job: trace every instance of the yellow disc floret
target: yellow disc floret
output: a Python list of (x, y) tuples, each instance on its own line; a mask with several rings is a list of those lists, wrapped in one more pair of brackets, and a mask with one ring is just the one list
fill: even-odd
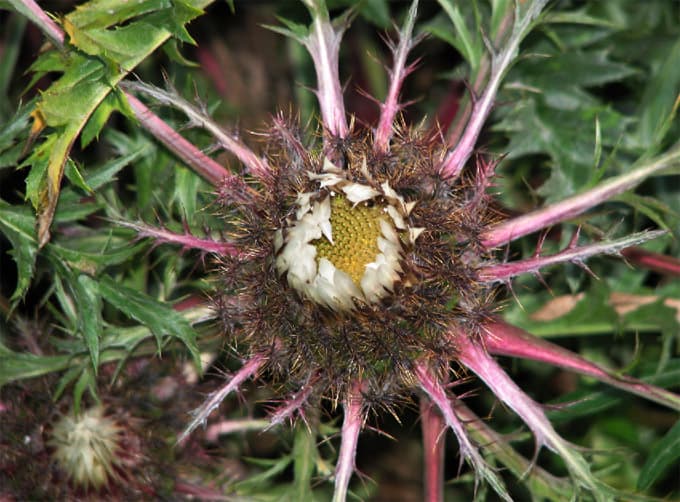
[(317, 251), (317, 259), (326, 258), (338, 269), (349, 275), (355, 284), (359, 287), (367, 265), (375, 261), (377, 257), (381, 252), (378, 246), (378, 239), (381, 235), (380, 219), (385, 217), (380, 206), (363, 203), (354, 206), (343, 196), (337, 195), (331, 198), (331, 213), (330, 220), (332, 231), (333, 243), (324, 238), (313, 241)]

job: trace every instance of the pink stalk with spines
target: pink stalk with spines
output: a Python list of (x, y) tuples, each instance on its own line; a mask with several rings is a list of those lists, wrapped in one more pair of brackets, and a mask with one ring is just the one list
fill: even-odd
[(483, 246), (489, 249), (495, 248), (532, 233), (577, 216), (613, 197), (635, 187), (648, 178), (680, 164), (680, 144), (673, 149), (658, 157), (642, 163), (629, 172), (609, 179), (588, 190), (524, 215), (512, 218), (492, 226), (481, 234), (481, 242)]
[(562, 499), (566, 500), (572, 497), (572, 488), (570, 482), (566, 479), (556, 477), (528, 460), (515, 451), (507, 439), (499, 434), (487, 425), (485, 421), (468, 408), (462, 400), (457, 400), (455, 409), (459, 419), (465, 423), (468, 434), (487, 451), (491, 453), (515, 474), (516, 478), (524, 478), (529, 485), (534, 484), (541, 488), (536, 492), (549, 491), (554, 494), (551, 499)]
[(284, 405), (276, 409), (273, 413), (269, 415), (269, 421), (270, 423), (267, 429), (283, 423), (286, 420), (293, 420), (296, 412), (302, 412), (302, 411), (314, 389), (314, 386), (312, 382), (307, 382), (301, 389), (288, 399), (286, 401)]
[(420, 417), (423, 442), (424, 472), (424, 500), (428, 502), (442, 502), (444, 498), (444, 470), (446, 435), (446, 425), (441, 414), (427, 397), (423, 396), (420, 400)]
[(187, 117), (192, 125), (202, 128), (214, 136), (223, 148), (238, 158), (252, 176), (261, 180), (266, 180), (270, 175), (270, 169), (266, 160), (256, 154), (240, 140), (233, 135), (229, 134), (209, 116), (175, 93), (167, 92), (155, 87), (139, 83), (124, 83), (125, 88), (147, 95), (159, 102), (173, 107), (183, 112)]
[(148, 109), (141, 101), (131, 94), (127, 94), (126, 98), (137, 119), (144, 128), (163, 143), (166, 147), (180, 158), (198, 174), (214, 186), (226, 179), (238, 180), (242, 184), (241, 179), (232, 174), (221, 165), (206, 155)]
[(360, 433), (365, 419), (364, 410), (365, 402), (360, 390), (362, 386), (361, 381), (357, 379), (347, 395), (343, 406), (344, 412), (344, 416), (341, 434), (341, 442), (340, 449), (335, 471), (335, 484), (332, 502), (345, 502), (350, 480), (355, 469), (355, 462), (358, 439)]
[(546, 256), (540, 256), (540, 243), (534, 256), (525, 260), (503, 263), (482, 267), (477, 270), (478, 279), (483, 282), (504, 282), (516, 276), (528, 273), (535, 273), (548, 266), (560, 263), (573, 263), (581, 266), (587, 258), (598, 255), (620, 255), (622, 250), (649, 240), (655, 239), (665, 234), (665, 231), (651, 231), (635, 233), (615, 240), (598, 242), (581, 246), (576, 246), (579, 233), (577, 229), (572, 239), (565, 249), (557, 253)]
[(239, 390), (241, 386), (245, 381), (254, 377), (267, 362), (268, 358), (263, 354), (256, 354), (249, 359), (221, 388), (211, 393), (203, 404), (198, 409), (193, 412), (194, 417), (189, 424), (178, 438), (177, 442), (180, 443), (195, 429), (206, 421), (211, 412), (220, 405), (227, 395)]
[(233, 244), (222, 241), (217, 241), (207, 238), (201, 238), (194, 236), (186, 229), (183, 234), (172, 232), (164, 228), (153, 227), (148, 225), (123, 221), (119, 221), (118, 225), (135, 230), (140, 238), (150, 238), (154, 240), (155, 244), (173, 244), (182, 246), (185, 249), (191, 249), (222, 256), (243, 257), (243, 250)]
[[(439, 169), (440, 175), (444, 179), (457, 177), (465, 166), (476, 146), (478, 138), (492, 110), (501, 82), (507, 71), (516, 58), (520, 43), (529, 30), (533, 22), (541, 12), (547, 0), (537, 0), (532, 2), (515, 22), (510, 35), (500, 52), (491, 54), (491, 72), (483, 93), (478, 98), (473, 96), (473, 108), (463, 133), (457, 143), (444, 158)], [(522, 9), (518, 6), (514, 12), (519, 13)]]
[(468, 435), (464, 425), (456, 413), (452, 402), (458, 401), (456, 397), (447, 393), (438, 376), (434, 374), (426, 361), (418, 361), (414, 369), (420, 387), (440, 412), (448, 427), (452, 429), (458, 441), (461, 460), (466, 459), (473, 468), (476, 476), (482, 476), (504, 500), (511, 501), (502, 481), (485, 461), (481, 455), (477, 446), (473, 444)]
[(409, 10), (403, 27), (399, 32), (399, 42), (396, 47), (391, 45), (394, 60), (392, 69), (389, 70), (390, 84), (385, 102), (380, 105), (380, 116), (374, 139), (374, 150), (378, 152), (387, 153), (390, 147), (390, 143), (394, 130), (395, 119), (398, 113), (402, 109), (403, 105), (399, 103), (399, 95), (405, 79), (415, 68), (415, 63), (407, 65), (406, 61), (409, 53), (417, 42), (412, 36), (417, 10), (418, 2), (414, 1)]
[(496, 396), (519, 416), (531, 430), (536, 442), (537, 452), (543, 445), (556, 453), (563, 459), (567, 467), (574, 478), (592, 492), (596, 499), (603, 499), (607, 489), (593, 477), (586, 461), (579, 453), (557, 434), (540, 405), (531, 399), (507, 374), (479, 343), (471, 338), (468, 333), (454, 332), (452, 336), (452, 342), (456, 344), (459, 361), (478, 376), (493, 392)]
[(316, 0), (303, 0), (313, 18), (311, 30), (307, 37), (299, 39), (307, 49), (313, 59), (317, 78), (317, 84), (316, 95), (319, 103), (322, 119), (328, 133), (332, 136), (343, 138), (347, 136), (349, 130), (347, 122), (343, 96), (339, 75), (339, 56), (340, 44), (344, 30), (344, 26), (336, 27), (331, 23), (328, 12), (323, 2)]
[(604, 369), (574, 353), (560, 346), (533, 335), (517, 327), (508, 324), (501, 320), (493, 320), (484, 324), (483, 328), (485, 332), (483, 338), (484, 347), (490, 354), (522, 358), (542, 362), (587, 376), (592, 377), (607, 384), (656, 402), (664, 406), (680, 411), (680, 396), (661, 388), (654, 386), (633, 378), (618, 376)]

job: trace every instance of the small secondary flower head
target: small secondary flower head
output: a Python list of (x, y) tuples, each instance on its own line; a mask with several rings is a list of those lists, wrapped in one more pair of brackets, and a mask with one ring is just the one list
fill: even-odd
[(71, 413), (64, 415), (55, 423), (48, 444), (54, 448), (53, 458), (57, 465), (77, 488), (100, 490), (118, 476), (116, 469), (121, 463), (121, 441), (124, 433), (121, 425), (114, 419), (104, 413), (104, 409), (100, 406), (96, 406), (78, 414)]

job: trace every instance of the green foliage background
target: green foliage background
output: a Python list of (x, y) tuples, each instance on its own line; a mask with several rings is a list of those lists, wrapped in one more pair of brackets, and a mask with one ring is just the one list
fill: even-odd
[[(162, 374), (176, 372), (186, 358), (198, 366), (200, 353), (221, 351), (224, 344), (210, 310), (198, 301), (213, 288), (210, 261), (197, 254), (138, 240), (126, 222), (160, 223), (173, 231), (219, 235), (222, 224), (212, 203), (211, 188), (146, 134), (134, 119), (118, 83), (127, 76), (162, 85), (164, 77), (187, 98), (197, 96), (222, 124), (240, 130), (261, 130), (271, 112), (292, 107), (306, 123), (316, 113), (309, 87), (315, 85), (311, 63), (298, 45), (259, 27), (278, 23), (276, 15), (293, 23), (308, 23), (303, 6), (288, 2), (251, 5), (236, 1), (234, 15), (226, 5), (208, 6), (209, 16), (199, 17), (207, 2), (174, 0), (96, 0), (77, 6), (62, 3), (57, 8), (69, 37), (65, 51), (41, 50), (36, 29), (26, 21), (18, 2), (0, 3), (0, 139), (0, 398), (10, 400), (16, 392), (39, 392), (38, 379), (44, 378), (47, 400), (80, 403), (107, 399), (132, 381), (127, 365), (140, 358), (155, 362), (145, 393)], [(629, 169), (638, 159), (660, 154), (676, 142), (680, 127), (674, 118), (680, 89), (680, 5), (664, 0), (618, 2), (553, 2), (539, 25), (521, 46), (521, 58), (508, 74), (496, 108), (479, 146), (503, 158), (496, 190), (504, 207), (520, 212), (561, 199)], [(623, 261), (606, 258), (588, 262), (598, 280), (573, 265), (547, 271), (547, 288), (533, 276), (516, 281), (513, 295), (502, 298), (504, 318), (541, 336), (555, 339), (592, 360), (677, 390), (680, 379), (680, 284), (670, 276), (633, 268)], [(512, 372), (519, 385), (540, 401), (576, 403), (549, 413), (565, 437), (597, 452), (591, 456), (599, 476), (617, 488), (663, 496), (680, 493), (677, 483), (680, 431), (675, 414), (585, 379), (575, 379), (553, 368), (518, 361)], [(483, 71), (485, 36), (493, 37), (500, 21), (490, 14), (501, 2), (457, 2), (423, 3), (417, 27), (429, 36), (414, 52), (423, 60), (405, 88), (405, 98), (418, 100), (406, 112), (407, 120), (435, 121), (446, 99), (466, 97), (460, 78)], [(680, 229), (680, 184), (678, 175), (657, 177), (552, 232), (545, 252), (562, 248), (580, 223), (586, 236), (619, 235), (656, 226), (669, 230), (668, 237), (647, 244), (646, 249), (678, 257)], [(361, 119), (372, 120), (376, 108), (354, 91), (358, 85), (379, 99), (385, 96), (387, 81), (381, 64), (390, 57), (378, 35), (406, 13), (407, 3), (369, 0), (356, 6), (358, 15), (347, 35), (341, 57), (341, 77), (348, 80), (347, 107)], [(294, 430), (266, 452), (274, 459), (248, 464), (247, 480), (234, 484), (222, 478), (216, 465), (203, 467), (202, 479), (219, 478), (229, 490), (252, 496), (308, 490), (310, 478), (331, 473), (334, 453)], [(360, 467), (380, 482), (355, 486), (362, 496), (391, 493), (383, 480), (398, 467), (387, 455), (372, 457), (360, 449)], [(404, 437), (397, 445), (373, 436), (367, 440), (399, 458), (400, 452), (418, 448), (418, 438), (383, 418), (375, 423)], [(577, 293), (574, 308), (539, 322), (533, 314), (560, 298)], [(241, 459), (259, 438), (222, 442), (219, 453)], [(496, 409), (492, 424), (505, 432), (517, 431), (518, 422), (507, 411)], [(472, 474), (466, 473), (446, 491), (452, 496), (473, 492)], [(536, 238), (530, 236), (509, 250), (513, 258), (532, 254)], [(182, 130), (200, 148), (210, 148), (211, 139), (195, 129)], [(484, 411), (494, 400), (482, 392), (470, 402)], [(183, 120), (171, 111), (155, 110), (179, 129)], [(540, 463), (560, 472), (559, 461), (542, 453)], [(455, 446), (450, 446), (448, 476), (456, 474)], [(191, 411), (195, 401), (188, 398), (172, 410)], [(531, 441), (523, 440), (517, 447), (531, 458)], [(235, 417), (244, 415), (235, 402), (225, 412)], [(611, 296), (627, 300), (630, 310), (622, 311)], [(333, 12), (354, 2), (328, 2)], [(238, 170), (236, 161), (223, 155), (219, 161)], [(210, 71), (209, 62), (221, 64), (222, 76)], [(235, 363), (224, 355), (218, 364), (229, 368)], [(419, 473), (417, 466), (392, 488)], [(253, 399), (249, 412), (264, 415)], [(413, 411), (406, 409), (403, 421), (413, 420)], [(256, 150), (259, 141), (243, 134)], [(327, 486), (315, 490), (322, 499)]]

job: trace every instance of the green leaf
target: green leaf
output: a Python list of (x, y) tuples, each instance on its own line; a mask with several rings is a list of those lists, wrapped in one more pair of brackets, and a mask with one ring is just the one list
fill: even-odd
[(100, 338), (102, 335), (103, 326), (102, 313), (102, 300), (99, 291), (97, 282), (87, 275), (81, 274), (73, 285), (76, 300), (78, 307), (78, 312), (80, 324), (80, 330), (83, 336), (91, 358), (94, 374), (96, 375), (99, 364)]
[(438, 2), (443, 8), (453, 25), (454, 25), (456, 36), (448, 40), (461, 54), (471, 67), (474, 72), (479, 65), (483, 52), (483, 46), (479, 26), (475, 26), (474, 30), (470, 30), (460, 10), (459, 6), (454, 4), (451, 0), (438, 0)]
[(647, 490), (671, 466), (675, 464), (680, 458), (680, 421), (678, 421), (668, 432), (652, 449), (648, 459), (643, 466), (640, 473), (637, 484), (637, 488), (641, 490)]
[(11, 254), (17, 266), (18, 274), (17, 285), (10, 300), (15, 303), (22, 299), (28, 289), (34, 270), (38, 249), (35, 231), (35, 219), (28, 207), (18, 206), (13, 206), (0, 199), (0, 231), (5, 235), (12, 245)]
[(312, 477), (315, 471), (318, 454), (316, 443), (316, 435), (304, 424), (299, 424), (296, 429), (292, 454), (294, 465), (294, 482), (291, 494), (293, 500), (302, 500), (309, 501), (314, 500), (311, 485)]
[(71, 354), (52, 356), (39, 356), (25, 352), (15, 352), (10, 350), (0, 342), (0, 388), (10, 382), (32, 378), (44, 375), (53, 372), (60, 371), (68, 367), (71, 358)]
[(196, 365), (200, 369), (200, 356), (196, 342), (196, 333), (188, 322), (176, 311), (167, 305), (157, 301), (145, 294), (125, 286), (105, 275), (99, 282), (99, 290), (103, 298), (127, 316), (143, 324), (149, 328), (156, 338), (157, 344), (160, 350), (166, 336), (177, 338), (186, 345)]
[(636, 132), (637, 140), (643, 149), (657, 147), (663, 144), (663, 140), (669, 128), (668, 118), (675, 114), (676, 102), (680, 97), (680, 66), (678, 62), (680, 58), (680, 40), (676, 40), (670, 47), (666, 47), (662, 51), (664, 58), (660, 67), (650, 74), (650, 78), (646, 82), (645, 88), (639, 112), (640, 118)]

